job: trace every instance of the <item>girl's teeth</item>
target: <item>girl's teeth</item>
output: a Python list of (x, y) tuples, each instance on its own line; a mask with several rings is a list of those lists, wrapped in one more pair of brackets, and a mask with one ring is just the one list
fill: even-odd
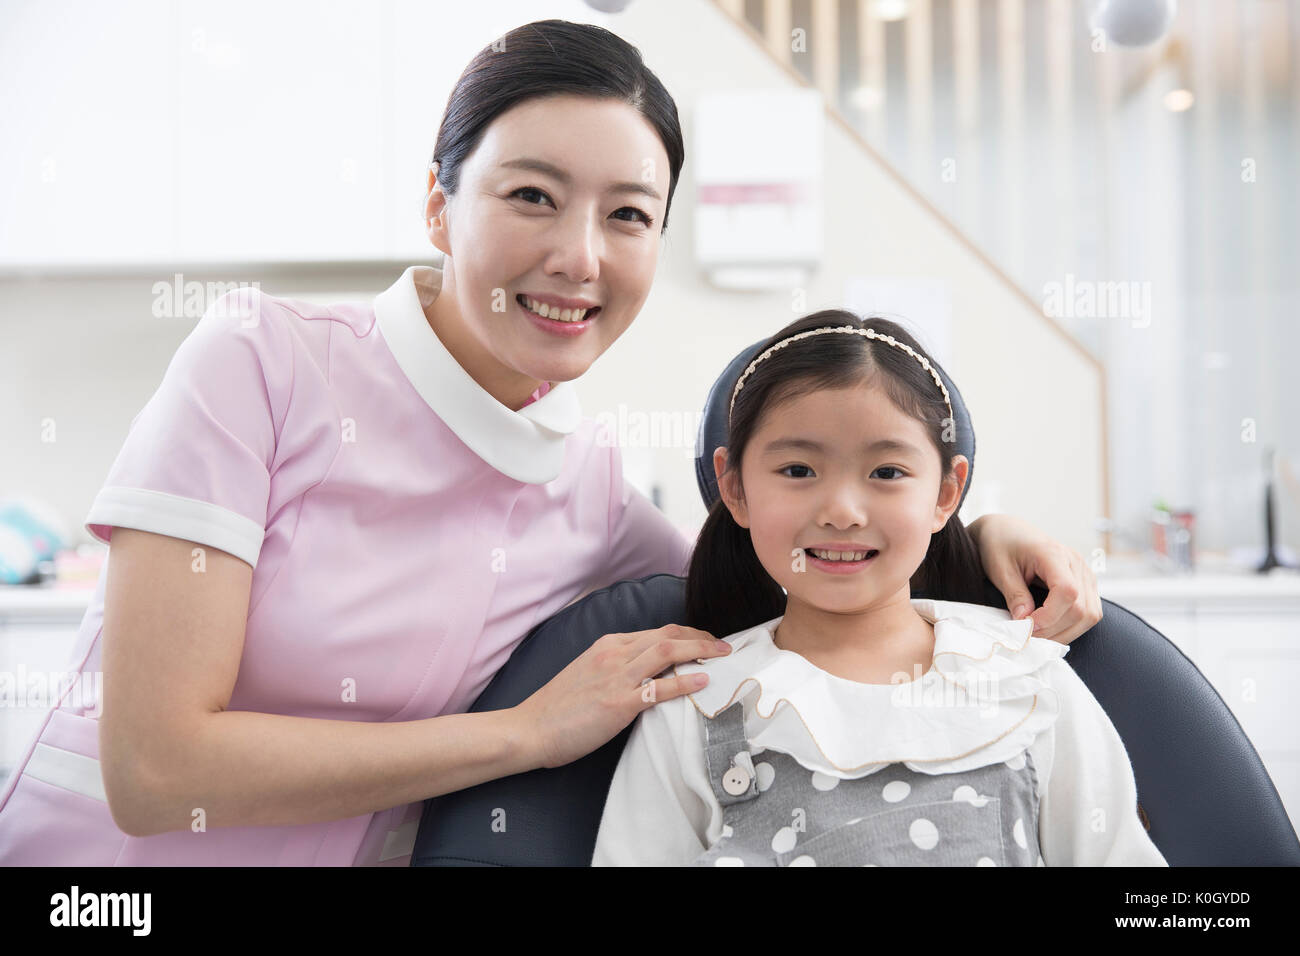
[(589, 310), (581, 309), (562, 309), (545, 304), (527, 297), (523, 297), (529, 309), (542, 317), (565, 322), (574, 322), (582, 320)]
[(866, 559), (868, 552), (817, 551), (810, 549), (810, 553), (820, 558), (828, 560), (836, 560), (853, 561)]

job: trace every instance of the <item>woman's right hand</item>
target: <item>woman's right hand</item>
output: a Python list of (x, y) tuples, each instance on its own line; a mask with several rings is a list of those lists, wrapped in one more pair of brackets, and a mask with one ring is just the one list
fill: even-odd
[(594, 751), (617, 735), (642, 711), (658, 702), (691, 693), (707, 684), (706, 674), (655, 677), (678, 663), (730, 654), (730, 645), (701, 630), (671, 623), (657, 629), (604, 635), (538, 691), (514, 708), (530, 741), (538, 766), (550, 768), (565, 765)]

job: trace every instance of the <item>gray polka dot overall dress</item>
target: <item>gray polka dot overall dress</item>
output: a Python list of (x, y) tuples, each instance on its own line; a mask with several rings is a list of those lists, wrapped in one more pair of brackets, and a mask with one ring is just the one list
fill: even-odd
[(785, 754), (769, 749), (751, 754), (744, 732), (742, 703), (738, 701), (705, 721), (705, 754), (711, 787), (723, 810), (723, 838), (694, 861), (695, 865), (938, 866), (1043, 866), (1039, 855), (1037, 781), (1029, 752), (1018, 758), (963, 772), (931, 775), (912, 771), (902, 763), (890, 764), (864, 778), (845, 780), (810, 771)]

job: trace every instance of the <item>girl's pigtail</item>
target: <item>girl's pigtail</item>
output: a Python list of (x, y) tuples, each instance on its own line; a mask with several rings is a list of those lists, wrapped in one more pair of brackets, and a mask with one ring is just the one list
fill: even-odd
[(937, 600), (981, 604), (985, 602), (986, 583), (978, 548), (973, 538), (955, 513), (940, 531), (933, 534), (924, 560), (911, 579), (911, 589), (914, 597), (927, 597)]
[(748, 530), (738, 525), (723, 501), (719, 499), (714, 504), (698, 536), (688, 572), (686, 588), (686, 625), (705, 631), (717, 638), (722, 638), (773, 619), (785, 613), (786, 594), (759, 562)]

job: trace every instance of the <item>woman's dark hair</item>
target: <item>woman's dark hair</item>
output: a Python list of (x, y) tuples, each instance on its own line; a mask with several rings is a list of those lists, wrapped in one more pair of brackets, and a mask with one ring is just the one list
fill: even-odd
[(675, 102), (652, 71), (646, 67), (638, 49), (610, 31), (594, 25), (551, 19), (527, 24), (512, 30), (477, 54), (462, 73), (450, 95), (438, 133), (432, 161), (438, 163), (437, 179), (449, 197), (458, 191), (462, 163), (479, 142), (485, 130), (498, 115), (527, 100), (556, 95), (573, 95), (620, 100), (638, 111), (655, 128), (668, 156), (670, 179), (661, 232), (666, 228), (671, 202), (686, 155)]
[[(815, 335), (778, 350), (756, 366), (737, 396), (728, 433), (726, 474), (735, 473), (738, 482), (745, 449), (769, 409), (799, 396), (821, 390), (878, 385), (900, 411), (924, 423), (940, 458), (942, 478), (952, 476), (955, 424), (948, 424), (948, 407), (933, 378), (916, 359), (899, 348), (856, 334)], [(695, 545), (686, 583), (686, 624), (722, 638), (785, 614), (786, 594), (758, 560), (749, 530), (738, 525), (721, 497), (712, 506)], [(911, 579), (911, 589), (954, 601), (984, 604), (984, 574), (975, 542), (954, 511), (943, 528), (933, 534), (924, 560)], [(763, 343), (756, 355), (782, 340), (815, 328), (845, 326), (873, 329), (906, 344), (935, 364), (916, 339), (897, 323), (875, 317), (867, 321), (850, 312), (834, 309), (817, 312), (795, 321)]]

